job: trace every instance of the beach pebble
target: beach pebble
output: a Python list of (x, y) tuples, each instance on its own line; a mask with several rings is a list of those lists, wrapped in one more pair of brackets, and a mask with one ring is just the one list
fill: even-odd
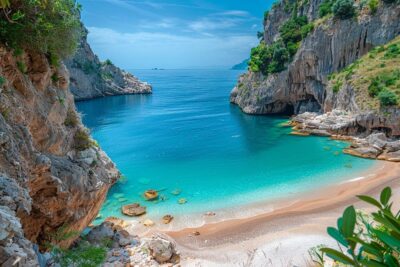
[(147, 227), (154, 226), (155, 224), (152, 220), (148, 219), (146, 219), (143, 223), (143, 225)]
[(164, 224), (168, 224), (175, 218), (171, 215), (164, 215), (162, 219)]
[(199, 236), (200, 234), (200, 232), (199, 231), (195, 231), (191, 233), (195, 236)]

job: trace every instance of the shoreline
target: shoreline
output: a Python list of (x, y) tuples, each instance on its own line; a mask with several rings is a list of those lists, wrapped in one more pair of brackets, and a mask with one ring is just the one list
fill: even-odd
[[(357, 200), (356, 195), (361, 194), (378, 194), (384, 186), (392, 185), (394, 201), (400, 200), (400, 185), (395, 181), (400, 173), (400, 164), (387, 162), (378, 162), (373, 168), (374, 173), (364, 177), (358, 177), (324, 188), (317, 192), (313, 191), (298, 197), (282, 200), (281, 206), (275, 206), (272, 211), (254, 215), (243, 218), (229, 219), (213, 222), (206, 222), (201, 227), (187, 228), (176, 231), (161, 231), (174, 239), (183, 257), (184, 266), (216, 266), (237, 264), (241, 262), (247, 265), (251, 259), (250, 265), (263, 265), (272, 266), (286, 262), (292, 264), (307, 264), (307, 249), (322, 243), (335, 245), (326, 232), (327, 226), (336, 224), (336, 220), (341, 214), (346, 206), (353, 204), (358, 208), (369, 209), (370, 207)], [(147, 233), (154, 233), (157, 229), (152, 229)], [(199, 231), (200, 235), (195, 237), (194, 233)]]
[[(162, 216), (166, 214), (156, 216), (149, 214), (138, 217), (126, 217), (122, 218), (131, 225), (131, 231), (139, 234), (139, 236), (147, 236), (155, 232), (178, 232), (187, 229), (193, 229), (202, 227), (206, 225), (219, 223), (227, 221), (245, 219), (271, 213), (281, 209), (285, 208), (294, 204), (310, 195), (315, 196), (315, 192), (327, 190), (340, 184), (346, 184), (353, 181), (368, 179), (382, 168), (383, 163), (371, 160), (370, 166), (365, 170), (358, 170), (356, 171), (349, 169), (350, 174), (342, 175), (335, 174), (327, 184), (323, 184), (296, 192), (286, 192), (286, 194), (280, 196), (272, 194), (270, 198), (261, 199), (248, 203), (244, 203), (232, 206), (192, 212), (183, 214), (178, 214), (170, 213), (174, 218), (172, 222), (168, 224), (162, 224)], [(147, 227), (142, 224), (149, 219), (156, 224), (151, 227)], [(261, 197), (269, 192), (265, 192), (260, 195)], [(212, 216), (206, 214), (212, 212)]]

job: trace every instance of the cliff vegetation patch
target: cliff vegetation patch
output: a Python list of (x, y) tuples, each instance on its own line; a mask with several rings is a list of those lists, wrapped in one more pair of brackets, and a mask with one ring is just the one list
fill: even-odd
[(249, 65), (250, 70), (254, 72), (261, 72), (266, 75), (279, 72), (285, 69), (285, 65), (291, 60), (296, 53), (302, 41), (314, 27), (313, 23), (308, 23), (308, 20), (306, 16), (297, 16), (297, 12), (294, 12), (294, 15), (281, 26), (279, 30), (280, 34), (280, 39), (269, 45), (262, 40), (259, 45), (251, 50)]
[(329, 85), (332, 89), (334, 93), (338, 93), (343, 87), (348, 85), (352, 86), (356, 93), (355, 98), (358, 106), (363, 110), (371, 109), (374, 110), (389, 106), (398, 106), (400, 97), (400, 37), (398, 37), (386, 45), (376, 47), (366, 55), (348, 66), (338, 73), (329, 76)]
[(3, 12), (0, 12), (0, 42), (15, 50), (28, 49), (47, 54), (52, 64), (57, 64), (59, 60), (71, 54), (75, 51), (80, 34), (80, 23), (79, 19), (80, 9), (80, 5), (73, 0), (54, 0), (50, 1), (44, 0), (33, 0), (29, 1), (15, 0), (2, 0), (0, 3), (0, 8)]

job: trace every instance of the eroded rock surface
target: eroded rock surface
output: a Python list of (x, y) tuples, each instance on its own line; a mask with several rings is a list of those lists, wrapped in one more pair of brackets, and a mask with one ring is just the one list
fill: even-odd
[(114, 218), (108, 218), (106, 221), (99, 225), (94, 227), (87, 235), (84, 242), (88, 242), (92, 245), (98, 246), (102, 246), (107, 239), (110, 246), (107, 249), (107, 254), (104, 266), (123, 266), (138, 266), (142, 267), (157, 266), (174, 266), (180, 263), (179, 253), (177, 252), (175, 243), (166, 236), (160, 234), (156, 234), (147, 238), (140, 238), (137, 236), (130, 233), (130, 224), (120, 219)]
[(75, 56), (64, 61), (70, 74), (70, 89), (76, 100), (82, 100), (106, 96), (130, 94), (148, 94), (152, 92), (152, 87), (148, 83), (140, 81), (138, 78), (127, 72), (117, 67), (110, 62), (101, 62), (93, 52), (87, 41), (87, 30), (84, 28), (84, 33)]
[[(63, 64), (56, 68), (51, 66), (44, 55), (26, 51), (22, 55), (16, 56), (4, 47), (0, 47), (0, 75), (6, 79), (0, 90), (0, 188), (0, 221), (8, 223), (1, 223), (0, 238), (0, 266), (6, 260), (3, 256), (11, 249), (15, 251), (14, 255), (20, 255), (21, 260), (34, 265), (36, 260), (32, 253), (32, 243), (36, 243), (43, 248), (43, 244), (52, 239), (51, 234), (62, 226), (66, 226), (71, 231), (80, 231), (90, 223), (97, 214), (109, 188), (119, 178), (119, 172), (104, 152), (91, 140), (76, 111), (72, 95), (68, 88), (69, 77), (68, 72)], [(73, 240), (64, 240), (60, 245), (69, 245)], [(19, 66), (24, 65), (26, 70), (22, 70)]]
[[(286, 70), (275, 74), (271, 74), (266, 77), (260, 73), (254, 73), (250, 71), (240, 77), (237, 85), (232, 91), (230, 101), (235, 104), (239, 105), (244, 112), (252, 114), (273, 114), (277, 113), (292, 114), (300, 114), (304, 112), (318, 112), (329, 111), (333, 109), (344, 109), (348, 111), (359, 111), (353, 98), (354, 94), (351, 90), (343, 90), (343, 95), (335, 96), (329, 95), (327, 91), (328, 75), (342, 69), (364, 55), (375, 46), (385, 44), (396, 37), (400, 31), (400, 5), (394, 4), (382, 4), (375, 15), (363, 14), (356, 19), (340, 20), (330, 18), (315, 27), (302, 42), (296, 54)], [(277, 7), (272, 9), (265, 23), (265, 31), (264, 38), (267, 44), (270, 44), (279, 37), (279, 28), (291, 15), (291, 11), (285, 11), (284, 3), (280, 3)], [(320, 0), (312, 0), (297, 11), (299, 15), (306, 15), (310, 21), (318, 18), (318, 7), (321, 2)]]
[[(332, 138), (351, 141), (352, 143), (348, 148), (344, 150), (345, 153), (360, 157), (386, 160), (396, 162), (400, 162), (400, 140), (387, 134), (381, 127), (386, 120), (377, 120), (377, 124), (367, 123), (366, 119), (367, 115), (356, 115), (352, 113), (341, 110), (335, 110), (322, 114), (306, 112), (298, 115), (292, 119), (292, 125), (296, 132), (303, 133), (307, 135), (332, 136)], [(350, 135), (354, 137), (347, 137)]]

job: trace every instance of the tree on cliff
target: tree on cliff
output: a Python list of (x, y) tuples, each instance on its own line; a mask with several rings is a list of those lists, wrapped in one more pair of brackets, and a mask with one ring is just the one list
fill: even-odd
[(341, 19), (347, 19), (352, 18), (355, 14), (355, 9), (353, 0), (338, 0), (333, 4), (332, 9), (334, 16)]
[(75, 51), (79, 38), (81, 29), (79, 20), (80, 14), (80, 5), (73, 0), (54, 0), (50, 1), (44, 0), (0, 0), (0, 42), (12, 49), (28, 49), (44, 53), (50, 58), (52, 63), (56, 64), (58, 60), (70, 55)]

